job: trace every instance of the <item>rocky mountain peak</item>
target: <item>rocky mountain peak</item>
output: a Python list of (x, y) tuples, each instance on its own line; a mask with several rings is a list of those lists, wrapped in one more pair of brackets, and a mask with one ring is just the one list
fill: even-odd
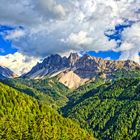
[(61, 56), (57, 54), (52, 54), (54, 55), (51, 55), (44, 59), (42, 63), (38, 63), (37, 65), (33, 67), (31, 71), (24, 75), (23, 76), (23, 77), (27, 77), (36, 78), (43, 77), (47, 75), (50, 75), (56, 72), (68, 67), (69, 65), (69, 63), (68, 58), (64, 57), (61, 57)]
[(79, 57), (78, 53), (71, 53), (69, 57), (68, 56), (69, 64), (70, 66), (74, 66), (76, 62), (80, 59), (80, 55)]
[(140, 67), (140, 65), (134, 61), (130, 60), (126, 60), (124, 64), (124, 66), (130, 69), (139, 69)]
[(61, 56), (57, 54), (53, 55), (51, 55), (44, 59), (45, 60), (41, 63), (45, 65), (43, 66), (46, 67), (50, 65), (55, 65), (56, 66), (60, 64), (62, 60)]
[(88, 54), (85, 54), (80, 58), (85, 59), (93, 59), (94, 57)]

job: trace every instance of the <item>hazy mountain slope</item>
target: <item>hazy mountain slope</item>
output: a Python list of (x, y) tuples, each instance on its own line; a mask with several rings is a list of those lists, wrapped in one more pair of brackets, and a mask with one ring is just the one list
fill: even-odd
[(36, 140), (42, 139), (42, 140), (46, 139), (46, 140), (50, 139), (57, 140), (78, 140), (76, 139), (85, 140), (90, 140), (95, 139), (89, 135), (86, 131), (82, 129), (75, 123), (69, 119), (64, 118), (55, 111), (49, 107), (40, 103), (36, 100), (27, 95), (24, 94), (12, 88), (1, 83), (0, 84), (0, 139), (3, 140), (7, 140), (18, 139), (27, 140), (31, 139)]
[[(69, 97), (71, 100), (62, 110), (65, 116), (67, 116), (79, 122), (81, 126), (88, 129), (89, 130), (93, 131), (96, 137), (102, 140), (123, 140), (127, 139), (132, 140), (136, 140), (140, 138), (140, 79), (120, 79), (120, 80), (113, 82), (106, 83), (97, 87), (97, 88), (81, 94), (81, 96), (78, 95), (78, 92), (71, 97)], [(80, 90), (79, 93), (80, 95)]]
[(0, 67), (0, 79), (13, 78), (18, 76), (12, 71), (8, 68), (1, 66)]

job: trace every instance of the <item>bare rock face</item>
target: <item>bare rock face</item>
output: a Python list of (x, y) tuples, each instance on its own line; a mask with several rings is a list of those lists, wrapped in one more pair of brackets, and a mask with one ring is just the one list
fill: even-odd
[(45, 76), (50, 75), (63, 69), (69, 67), (69, 62), (67, 58), (65, 57), (61, 57), (60, 55), (56, 54), (57, 55), (52, 55), (44, 59), (42, 63), (38, 63), (37, 65), (33, 67), (31, 71), (24, 75), (23, 76), (23, 77), (28, 78), (43, 78)]
[(101, 58), (98, 58), (88, 55), (87, 54), (81, 57), (76, 53), (71, 53), (69, 57), (62, 57), (59, 55), (52, 55), (44, 59), (45, 60), (41, 63), (39, 63), (34, 67), (33, 67), (31, 71), (23, 76), (23, 77), (28, 78), (43, 78), (46, 76), (52, 76), (50, 77), (57, 76), (59, 80), (59, 81), (65, 85), (70, 88), (76, 88), (84, 84), (92, 79), (95, 79), (99, 77), (106, 79), (107, 78), (111, 78), (112, 73), (120, 69), (131, 70), (140, 70), (140, 65), (137, 63), (133, 61), (128, 60), (126, 61), (121, 61), (105, 60)]
[(14, 72), (7, 68), (2, 66), (0, 66), (0, 79), (14, 78), (18, 76), (14, 73)]
[(84, 79), (80, 77), (72, 71), (67, 71), (69, 72), (65, 72), (61, 73), (58, 77), (59, 77), (59, 82), (60, 82), (71, 89), (73, 89), (77, 88), (82, 85), (86, 83), (86, 82), (90, 80), (88, 79)]
[(71, 53), (69, 57), (68, 56), (69, 66), (72, 67), (76, 64), (75, 63), (80, 59), (80, 56), (76, 53)]
[(80, 60), (76, 62), (75, 66), (76, 68), (75, 73), (81, 77), (84, 78), (91, 78), (95, 76), (100, 70), (102, 68), (100, 68), (98, 60), (94, 57), (92, 57), (86, 54), (87, 55), (85, 55), (79, 59)]
[(101, 58), (98, 58), (87, 55), (85, 55), (79, 59), (80, 60), (76, 62), (75, 66), (76, 68), (75, 73), (81, 77), (83, 78), (87, 78), (91, 79), (90, 78), (102, 75), (104, 77), (109, 77), (110, 74), (119, 69), (133, 70), (140, 69), (140, 65), (137, 63), (133, 61), (128, 60), (126, 61), (117, 61), (109, 60), (105, 60)]

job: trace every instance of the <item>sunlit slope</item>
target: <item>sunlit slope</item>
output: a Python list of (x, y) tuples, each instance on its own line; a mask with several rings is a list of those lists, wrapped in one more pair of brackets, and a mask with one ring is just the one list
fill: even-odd
[(84, 140), (88, 140), (93, 139), (86, 131), (82, 129), (75, 123), (69, 119), (64, 118), (51, 108), (38, 102), (37, 100), (10, 87), (1, 83), (0, 84), (0, 139), (3, 140), (13, 140), (20, 139), (27, 140), (31, 139), (36, 140), (50, 140), (48, 139), (57, 140), (78, 140), (76, 139)]

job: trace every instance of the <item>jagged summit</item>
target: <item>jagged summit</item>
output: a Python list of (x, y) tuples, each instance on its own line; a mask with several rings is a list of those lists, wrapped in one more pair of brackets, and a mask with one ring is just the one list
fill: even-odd
[(60, 55), (56, 54), (51, 55), (44, 59), (42, 63), (37, 63), (37, 65), (33, 67), (31, 71), (24, 75), (22, 76), (24, 77), (35, 78), (39, 78), (43, 77), (47, 75), (50, 75), (54, 73), (62, 70), (65, 69), (72, 67), (80, 57), (77, 53), (71, 53), (69, 57), (68, 58), (66, 57), (61, 57)]
[(78, 53), (70, 53), (70, 56), (68, 57), (69, 63), (70, 66), (74, 66), (76, 62), (80, 59), (80, 55), (79, 57)]
[(33, 67), (31, 71), (24, 75), (23, 76), (23, 77), (30, 78), (41, 78), (45, 76), (50, 75), (61, 70), (66, 68), (69, 67), (69, 63), (68, 58), (64, 57), (59, 56), (61, 55), (56, 54), (55, 55), (51, 55), (44, 59), (42, 63), (38, 63), (37, 65)]
[(30, 78), (37, 79), (43, 78), (47, 76), (52, 76), (50, 77), (57, 76), (58, 76), (59, 81), (65, 85), (71, 88), (75, 88), (80, 86), (82, 84), (89, 81), (89, 80), (94, 79), (97, 77), (106, 78), (110, 78), (112, 77), (112, 73), (119, 69), (134, 70), (140, 69), (140, 65), (133, 61), (129, 60), (125, 61), (121, 61), (105, 60), (101, 58), (97, 58), (86, 54), (80, 57), (77, 53), (71, 53), (69, 57), (61, 57), (61, 56), (57, 54), (48, 56), (48, 57), (44, 59), (42, 63), (38, 63), (37, 65), (32, 68), (33, 69), (22, 77), (26, 78)]

